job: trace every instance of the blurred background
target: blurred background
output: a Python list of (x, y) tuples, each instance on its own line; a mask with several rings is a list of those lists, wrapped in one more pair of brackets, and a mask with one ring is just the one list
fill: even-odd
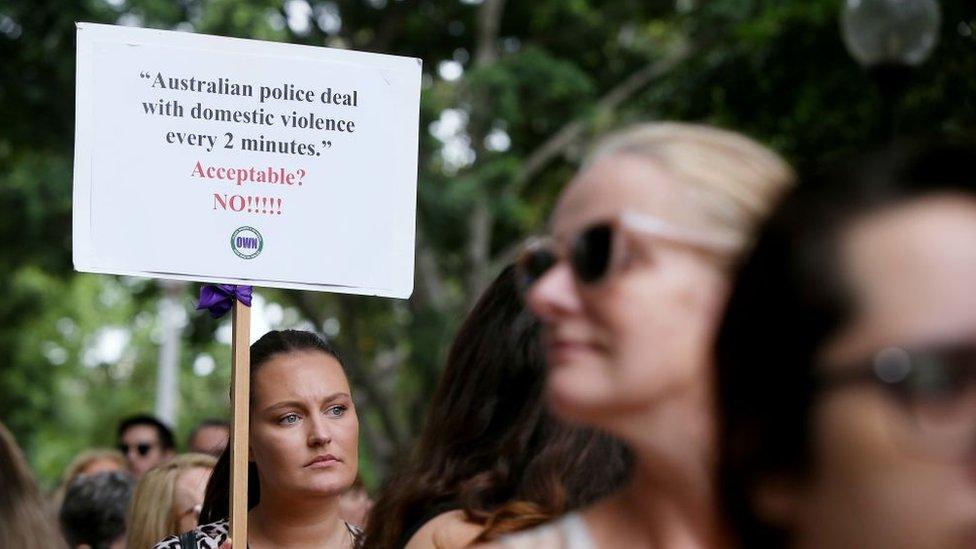
[(769, 144), (802, 168), (901, 134), (945, 132), (972, 136), (976, 125), (976, 10), (970, 0), (531, 0), (86, 0), (82, 1), (0, 0), (0, 407), (0, 418), (14, 433), (44, 483), (51, 487), (75, 453), (90, 446), (114, 446), (117, 419), (136, 412), (153, 412), (176, 427), (182, 451), (189, 429), (204, 417), (228, 417), (230, 318), (217, 321), (193, 309), (200, 285), (76, 273), (72, 270), (70, 225), (74, 124), (75, 21), (110, 23), (414, 56), (424, 59), (415, 293), (409, 301), (256, 289), (252, 338), (274, 328), (314, 329), (326, 335), (343, 353), (355, 392), (362, 431), (362, 476), (374, 487), (413, 441), (455, 327), (475, 297), (526, 236), (542, 230), (558, 189), (571, 177), (593, 135), (635, 120), (670, 119), (705, 122), (733, 128)]

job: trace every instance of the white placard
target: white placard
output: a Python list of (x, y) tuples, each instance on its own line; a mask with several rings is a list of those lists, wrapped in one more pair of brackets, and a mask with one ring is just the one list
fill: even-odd
[(419, 110), (421, 67), (419, 59), (342, 50), (86, 23), (78, 25), (75, 158), (73, 200), (73, 259), (76, 270), (83, 271), (408, 298), (413, 285)]

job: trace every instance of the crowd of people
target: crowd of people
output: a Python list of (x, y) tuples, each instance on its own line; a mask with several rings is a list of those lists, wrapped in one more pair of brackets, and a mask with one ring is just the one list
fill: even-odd
[(603, 137), (558, 198), (545, 237), (530, 239), (484, 292), (458, 330), (414, 449), (369, 500), (358, 478), (359, 420), (341, 358), (325, 339), (307, 331), (270, 331), (251, 346), (248, 540), (229, 540), (230, 470), (227, 423), (208, 420), (195, 429), (186, 454), (177, 455), (172, 431), (151, 416), (130, 417), (118, 426), (119, 450), (89, 450), (71, 464), (53, 497), (43, 498), (13, 438), (0, 426), (0, 547), (207, 549), (316, 547), (385, 549), (518, 548), (532, 549), (757, 548), (945, 549), (976, 546), (976, 291), (976, 179), (971, 169), (976, 147), (939, 138), (895, 143), (798, 174), (770, 148), (732, 131), (697, 124), (656, 122), (640, 124)]
[(0, 423), (0, 462), (3, 466), (0, 529), (0, 547), (61, 547), (103, 549), (134, 547), (150, 548), (164, 536), (196, 528), (205, 488), (219, 453), (226, 447), (229, 435), (229, 423), (217, 420), (206, 420), (196, 427), (190, 437), (185, 454), (175, 455), (175, 438), (169, 426), (149, 415), (138, 415), (122, 419), (117, 428), (118, 449), (96, 448), (83, 451), (67, 466), (58, 486), (49, 497), (44, 497), (35, 482), (21, 451), (8, 431)]

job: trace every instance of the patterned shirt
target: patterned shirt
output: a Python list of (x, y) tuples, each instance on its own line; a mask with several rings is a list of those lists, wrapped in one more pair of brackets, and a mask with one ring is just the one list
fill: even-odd
[[(222, 520), (217, 522), (202, 525), (193, 530), (199, 549), (217, 549), (229, 538), (229, 520)], [(363, 533), (361, 529), (348, 523), (344, 523), (350, 535), (350, 547), (359, 547), (362, 541)], [(153, 549), (181, 549), (179, 537), (174, 535), (166, 538), (156, 544)]]

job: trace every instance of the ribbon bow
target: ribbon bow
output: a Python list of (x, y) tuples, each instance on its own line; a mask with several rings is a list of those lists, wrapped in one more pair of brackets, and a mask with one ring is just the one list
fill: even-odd
[(199, 302), (196, 308), (197, 310), (208, 309), (213, 319), (220, 318), (230, 310), (235, 299), (247, 306), (251, 306), (252, 296), (252, 286), (223, 284), (215, 285), (208, 284), (201, 287)]

